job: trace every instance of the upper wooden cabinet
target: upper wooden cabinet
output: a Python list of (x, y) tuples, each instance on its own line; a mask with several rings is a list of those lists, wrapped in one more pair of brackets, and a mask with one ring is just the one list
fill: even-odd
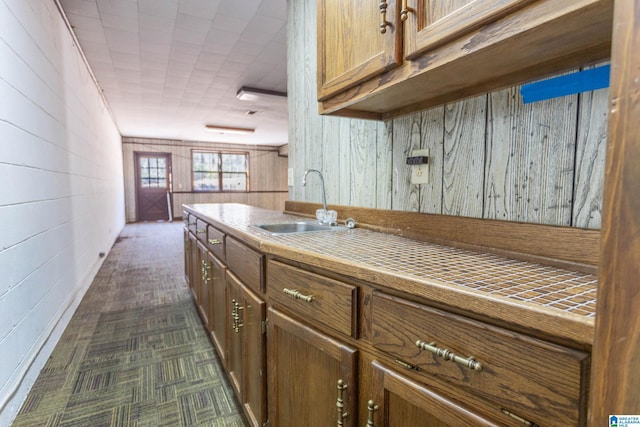
[(325, 99), (359, 83), (401, 64), (402, 48), (401, 33), (397, 25), (398, 3), (394, 0), (354, 1), (332, 0), (318, 0), (318, 99)]
[[(610, 54), (613, 0), (403, 0), (380, 2), (369, 0), (340, 1), (336, 0), (318, 0), (318, 96), (320, 113), (376, 119), (387, 119), (410, 112), (509, 86), (608, 58)], [(386, 34), (379, 33), (383, 14), (379, 10), (386, 10)]]

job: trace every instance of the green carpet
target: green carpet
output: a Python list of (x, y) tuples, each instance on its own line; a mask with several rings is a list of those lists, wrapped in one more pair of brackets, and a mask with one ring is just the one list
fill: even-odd
[(195, 310), (183, 273), (182, 223), (146, 223), (126, 225), (34, 385), (14, 422), (14, 426), (217, 426), (246, 426), (238, 404), (220, 366), (219, 360)]

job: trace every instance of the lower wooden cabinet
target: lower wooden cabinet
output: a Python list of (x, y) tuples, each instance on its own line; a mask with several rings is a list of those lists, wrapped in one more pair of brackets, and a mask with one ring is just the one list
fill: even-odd
[[(381, 427), (454, 427), (509, 426), (526, 425), (521, 422), (510, 418), (500, 412), (498, 406), (491, 408), (490, 405), (475, 406), (460, 402), (422, 383), (409, 378), (401, 373), (402, 368), (392, 369), (375, 360), (371, 360), (367, 363), (363, 363), (361, 374), (360, 416), (360, 426)], [(486, 411), (495, 414), (493, 418), (482, 414)]]
[(228, 350), (228, 358), (227, 369), (233, 386), (250, 424), (256, 427), (262, 427), (267, 418), (266, 393), (266, 358), (265, 325), (266, 303), (246, 286), (233, 273), (227, 272), (228, 297), (227, 302), (229, 315), (227, 320)]
[(357, 427), (356, 411), (357, 365), (358, 350), (299, 322), (282, 313), (270, 308), (268, 312), (269, 417), (272, 427), (327, 426), (343, 425)]
[(207, 252), (207, 268), (209, 280), (209, 331), (224, 368), (227, 364), (227, 325), (228, 313), (226, 275), (226, 266), (220, 261), (211, 252)]
[(196, 303), (205, 328), (209, 331), (210, 327), (211, 295), (210, 297), (211, 287), (211, 267), (208, 261), (208, 251), (205, 245), (198, 241), (197, 246), (198, 258), (200, 262), (199, 276), (196, 282), (198, 285), (196, 291), (197, 296)]

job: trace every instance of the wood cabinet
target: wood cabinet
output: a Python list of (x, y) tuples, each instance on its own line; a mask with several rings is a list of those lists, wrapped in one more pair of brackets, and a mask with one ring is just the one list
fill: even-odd
[[(369, 365), (363, 366), (362, 375), (366, 377), (366, 386), (361, 388), (360, 419), (359, 425), (382, 427), (406, 427), (427, 426), (431, 427), (484, 426), (493, 426), (516, 425), (514, 420), (504, 419), (497, 421), (472, 410), (467, 406), (432, 389), (401, 374), (395, 369), (390, 369), (374, 359)], [(493, 411), (500, 414), (497, 407)]]
[(441, 310), (375, 291), (373, 295), (372, 324), (372, 342), (374, 347), (409, 366), (427, 378), (439, 379), (472, 395), (496, 403), (496, 407), (540, 425), (584, 425), (586, 413), (586, 378), (589, 371), (590, 358), (588, 354), (539, 340), (514, 332), (476, 321)]
[(228, 362), (227, 369), (238, 398), (243, 406), (248, 419), (252, 426), (262, 426), (266, 419), (266, 356), (265, 327), (266, 305), (264, 301), (247, 287), (232, 273), (227, 273), (227, 280), (229, 292), (228, 307), (230, 315), (227, 332), (228, 336)]
[[(393, 0), (344, 2), (336, 0), (318, 0), (318, 97), (320, 113), (369, 118), (384, 119), (486, 92), (606, 59), (610, 56), (613, 3), (609, 0)], [(384, 19), (386, 32), (381, 34), (380, 23)], [(387, 14), (374, 12), (377, 5)]]
[[(343, 90), (401, 64), (402, 47), (401, 32), (396, 24), (390, 24), (397, 22), (398, 3), (394, 0), (376, 2), (368, 1), (319, 0), (317, 12), (318, 44), (318, 99), (323, 100)], [(381, 13), (381, 6), (386, 13)]]
[(213, 342), (217, 350), (223, 365), (226, 366), (228, 357), (227, 350), (227, 332), (228, 312), (226, 274), (226, 266), (209, 251), (207, 254), (207, 265), (209, 281), (209, 330)]
[(341, 425), (354, 427), (358, 425), (356, 417), (357, 360), (358, 350), (312, 328), (280, 312), (270, 308), (268, 312), (269, 420), (273, 426), (284, 427)]
[[(530, 334), (505, 320), (489, 319), (441, 302), (437, 303), (409, 290), (388, 287), (364, 278), (272, 254), (266, 255), (247, 243), (250, 239), (214, 223), (207, 226), (206, 240), (185, 229), (185, 267), (192, 269), (190, 276), (196, 303), (251, 426), (343, 425), (348, 426), (488, 426), (551, 425), (585, 426), (587, 422), (589, 388), (588, 381), (591, 360), (589, 349), (550, 332), (535, 331)], [(212, 252), (213, 248), (226, 256), (226, 264)]]
[(211, 266), (208, 261), (208, 251), (205, 245), (198, 241), (197, 246), (198, 258), (200, 262), (200, 267), (198, 280), (195, 282), (198, 284), (196, 288), (196, 303), (205, 328), (209, 331), (210, 327), (211, 297), (211, 274), (212, 276)]

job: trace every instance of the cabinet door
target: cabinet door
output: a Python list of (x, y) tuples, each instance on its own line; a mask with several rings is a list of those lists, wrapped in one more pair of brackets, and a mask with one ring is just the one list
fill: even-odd
[[(270, 308), (268, 314), (268, 355), (269, 377), (269, 418), (272, 425), (282, 427), (343, 425), (348, 426), (356, 426), (356, 380), (357, 350), (315, 330), (285, 315)], [(347, 386), (342, 390), (338, 390), (339, 379)], [(338, 393), (342, 394), (342, 399), (338, 403)]]
[(195, 300), (197, 301), (197, 291), (199, 287), (199, 283), (201, 276), (201, 267), (202, 267), (198, 249), (197, 246), (197, 239), (193, 233), (189, 233), (190, 269), (190, 278), (189, 283), (190, 289)]
[(185, 280), (189, 286), (191, 274), (191, 255), (189, 235), (188, 229), (186, 226), (183, 233), (184, 235), (184, 266)]
[(210, 303), (211, 271), (208, 259), (208, 251), (205, 245), (198, 241), (198, 255), (200, 259), (200, 278), (197, 302), (197, 306), (205, 328), (209, 331), (210, 329), (209, 321), (210, 317)]
[(210, 283), (210, 307), (209, 328), (212, 339), (222, 362), (223, 366), (227, 367), (227, 327), (229, 310), (226, 298), (226, 279), (225, 281), (226, 268), (210, 251), (208, 254), (208, 260)]
[(230, 272), (226, 274), (230, 304), (228, 351), (228, 371), (238, 399), (242, 404), (250, 424), (255, 427), (262, 426), (266, 420), (266, 378), (265, 335), (263, 331), (263, 321), (265, 320), (266, 306), (265, 302), (250, 290)]
[(402, 43), (398, 17), (399, 3), (395, 0), (317, 0), (318, 99), (323, 100), (343, 90), (399, 65), (402, 59)]
[(477, 426), (494, 426), (503, 425), (494, 422), (443, 396), (423, 385), (415, 382), (385, 367), (374, 361), (371, 365), (371, 390), (363, 390), (362, 398), (367, 399), (366, 410), (362, 410), (360, 425), (380, 427), (414, 427), (421, 426), (438, 427)]
[(402, 19), (406, 19), (404, 30), (404, 56), (408, 59), (412, 59), (431, 49), (444, 44), (474, 30), (488, 23), (499, 19), (515, 10), (523, 7), (535, 0), (404, 0), (406, 6), (402, 8), (401, 15)]

